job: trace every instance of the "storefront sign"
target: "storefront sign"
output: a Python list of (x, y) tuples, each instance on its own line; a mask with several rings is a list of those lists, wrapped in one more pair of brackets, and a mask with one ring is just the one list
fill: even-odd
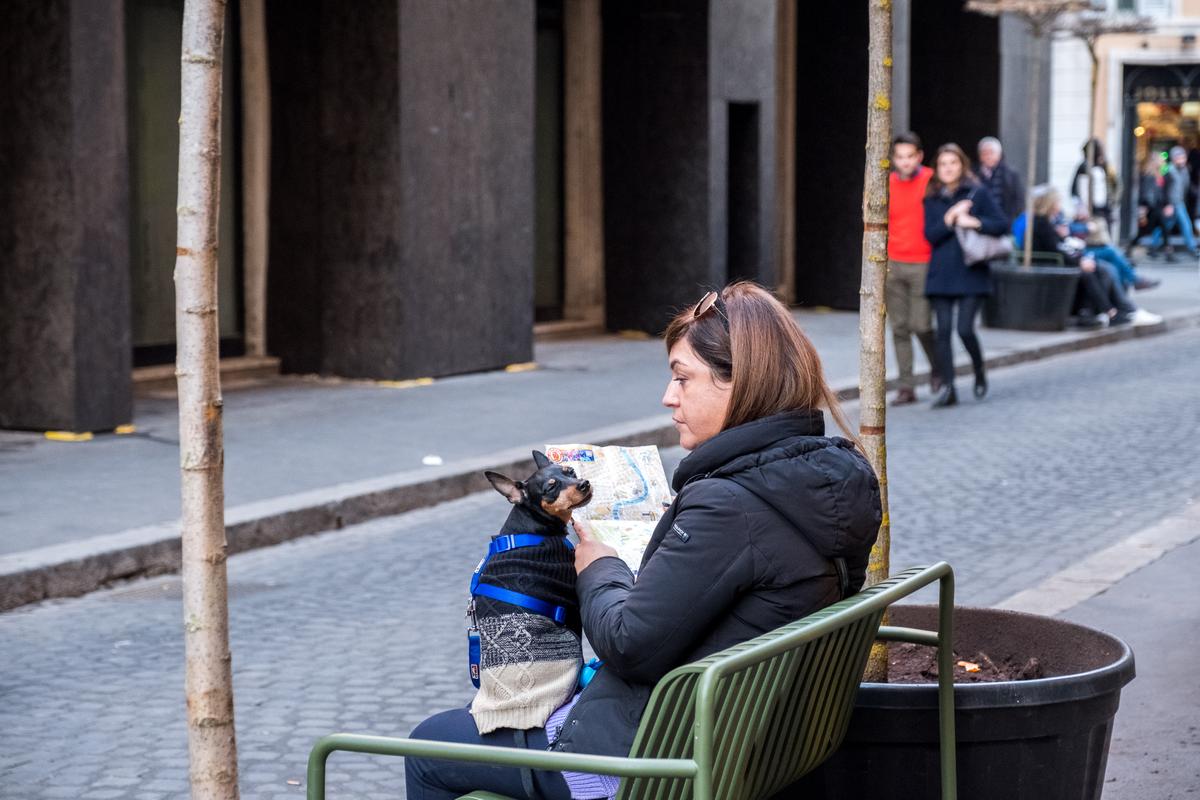
[(1172, 103), (1176, 104), (1193, 100), (1200, 100), (1200, 87), (1184, 86), (1142, 86), (1131, 90), (1130, 99), (1134, 102), (1151, 102)]

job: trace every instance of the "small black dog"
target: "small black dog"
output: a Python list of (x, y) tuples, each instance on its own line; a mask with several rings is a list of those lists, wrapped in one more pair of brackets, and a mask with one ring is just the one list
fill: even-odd
[(479, 688), (470, 708), (481, 734), (500, 728), (526, 729), (544, 726), (549, 715), (571, 697), (576, 688), (582, 658), (581, 625), (575, 586), (574, 553), (565, 528), (573, 510), (587, 504), (593, 496), (589, 481), (579, 479), (571, 468), (557, 465), (539, 451), (532, 454), (538, 471), (522, 482), (491, 471), (484, 473), (493, 486), (514, 505), (472, 580), (472, 613), (479, 638)]

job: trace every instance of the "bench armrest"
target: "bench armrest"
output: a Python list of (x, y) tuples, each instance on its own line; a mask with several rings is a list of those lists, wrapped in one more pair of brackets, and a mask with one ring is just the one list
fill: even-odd
[(326, 736), (317, 741), (310, 753), (308, 764), (307, 783), (308, 800), (323, 800), (325, 792), (325, 766), (328, 756), (335, 751), (355, 752), (382, 755), (427, 758), (486, 763), (502, 766), (542, 770), (583, 772), (624, 777), (695, 777), (697, 764), (691, 759), (646, 759), (592, 755), (415, 739), (372, 736), (339, 733)]

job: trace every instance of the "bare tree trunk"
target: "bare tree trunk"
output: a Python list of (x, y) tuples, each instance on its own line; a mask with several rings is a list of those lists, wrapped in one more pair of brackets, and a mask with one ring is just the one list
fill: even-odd
[[(890, 0), (869, 0), (869, 66), (867, 137), (864, 172), (862, 270), (860, 297), (860, 437), (868, 458), (879, 479), (883, 516), (877, 541), (871, 553), (867, 574), (867, 585), (877, 584), (889, 575), (890, 527), (888, 506), (886, 451), (885, 336), (885, 286), (887, 265), (889, 149), (891, 136), (892, 52), (892, 18)], [(866, 672), (866, 680), (885, 681), (887, 674), (887, 648), (880, 645), (873, 648)]]
[(226, 550), (223, 513), (223, 437), (218, 355), (217, 231), (219, 195), (221, 81), (225, 7), (223, 0), (186, 0), (182, 40), (179, 180), (177, 210), (176, 313), (182, 497), (182, 567), (190, 776), (193, 800), (234, 800), (238, 799), (236, 745), (228, 625)]
[(1041, 85), (1041, 29), (1031, 24), (1031, 36), (1033, 49), (1032, 68), (1032, 84), (1030, 92), (1032, 106), (1028, 150), (1026, 200), (1026, 221), (1024, 237), (1023, 268), (1030, 269), (1032, 263), (1033, 191), (1037, 173), (1036, 166)]

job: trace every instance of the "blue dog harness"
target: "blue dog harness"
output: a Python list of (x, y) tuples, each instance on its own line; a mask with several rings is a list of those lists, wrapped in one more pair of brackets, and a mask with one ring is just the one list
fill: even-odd
[[(468, 632), (469, 674), (473, 685), (479, 689), (481, 656), (480, 638), (475, 618), (475, 597), (481, 596), (520, 607), (537, 614), (549, 618), (559, 625), (564, 625), (567, 620), (568, 608), (557, 606), (537, 598), (500, 587), (481, 582), (481, 574), (491, 557), (517, 548), (535, 546), (544, 542), (548, 537), (535, 534), (518, 533), (499, 536), (490, 542), (487, 555), (483, 558), (473, 573), (469, 588), (471, 597), (466, 615), (472, 620)], [(569, 549), (574, 549), (574, 545), (564, 537), (564, 541)]]

